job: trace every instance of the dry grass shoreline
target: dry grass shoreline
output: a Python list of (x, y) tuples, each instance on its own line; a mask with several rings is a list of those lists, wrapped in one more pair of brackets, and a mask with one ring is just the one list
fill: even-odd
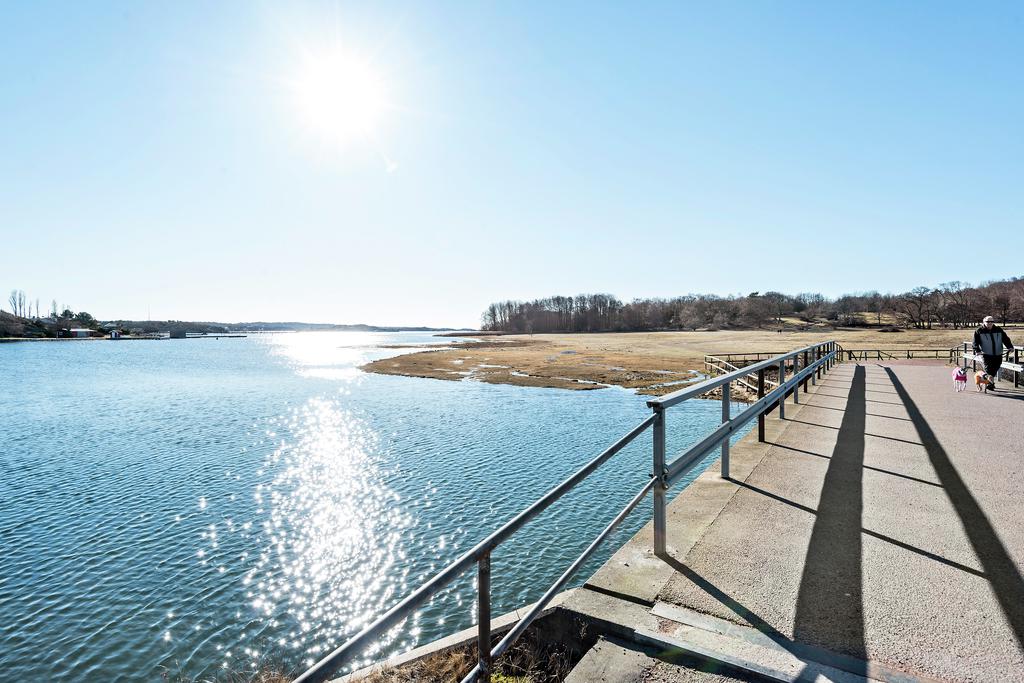
[[(457, 381), (467, 379), (491, 383), (584, 390), (598, 389), (613, 385), (633, 389), (644, 395), (663, 395), (699, 378), (694, 374), (703, 371), (704, 354), (758, 352), (785, 352), (827, 340), (835, 340), (848, 349), (899, 349), (950, 348), (970, 338), (973, 331), (944, 329), (883, 332), (877, 329), (816, 329), (810, 331), (768, 330), (515, 335), (474, 337), (475, 341), (383, 359), (365, 365), (362, 369), (369, 372)], [(1018, 345), (1024, 338), (1024, 330), (1008, 328), (1008, 332)]]

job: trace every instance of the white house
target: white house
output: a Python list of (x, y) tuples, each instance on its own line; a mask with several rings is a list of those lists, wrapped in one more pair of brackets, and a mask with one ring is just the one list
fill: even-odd
[(69, 330), (71, 337), (76, 338), (88, 338), (93, 330), (86, 328), (73, 328)]

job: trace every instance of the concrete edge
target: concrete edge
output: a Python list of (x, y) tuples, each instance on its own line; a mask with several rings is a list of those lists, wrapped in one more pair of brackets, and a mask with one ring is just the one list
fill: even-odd
[[(382, 670), (403, 666), (439, 653), (459, 647), (476, 643), (478, 632), (476, 625), (420, 646), (409, 651), (370, 665), (336, 679), (332, 679), (331, 683), (354, 683), (362, 680), (372, 674)], [(533, 603), (519, 607), (491, 620), (491, 637), (503, 635), (529, 613), (536, 603)], [(578, 589), (571, 589), (555, 595), (533, 623), (531, 628), (559, 608), (566, 599)]]

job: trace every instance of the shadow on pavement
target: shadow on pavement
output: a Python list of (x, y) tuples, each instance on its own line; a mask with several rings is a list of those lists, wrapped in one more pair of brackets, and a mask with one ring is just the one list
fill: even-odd
[[(883, 534), (862, 527), (861, 533), (893, 545), (967, 573), (985, 578), (984, 572), (957, 562)], [(771, 492), (738, 480), (731, 480), (737, 485), (753, 492), (767, 497), (794, 508), (813, 515), (817, 514), (816, 510)]]
[(1024, 582), (1013, 560), (1000, 540), (995, 530), (953, 464), (931, 428), (903, 385), (892, 370), (888, 367), (884, 369), (904, 404), (939, 479), (960, 519), (969, 541), (991, 585), (992, 590), (1012, 630), (1020, 648), (1024, 651)]
[(858, 364), (854, 369), (846, 407), (835, 446), (825, 475), (814, 525), (812, 530), (797, 599), (793, 639), (803, 642), (831, 647), (859, 659), (867, 659), (864, 628), (862, 573), (862, 500), (866, 421), (866, 370)]
[(753, 627), (767, 636), (780, 647), (790, 652), (803, 662), (803, 666), (793, 683), (812, 683), (818, 680), (823, 665), (837, 668), (853, 673), (862, 673), (867, 671), (867, 662), (860, 659), (839, 654), (822, 648), (795, 642), (787, 637), (762, 618), (708, 580), (672, 556), (667, 556), (663, 558), (674, 570), (687, 578)]

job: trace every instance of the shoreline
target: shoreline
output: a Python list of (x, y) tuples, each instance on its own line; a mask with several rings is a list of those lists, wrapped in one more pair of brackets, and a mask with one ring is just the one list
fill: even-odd
[(379, 360), (360, 366), (366, 372), (453, 381), (471, 380), (495, 384), (587, 391), (613, 387), (622, 387), (646, 395), (661, 395), (702, 379), (703, 363), (681, 358), (653, 358), (645, 354), (638, 354), (635, 358), (607, 349), (599, 350), (543, 338), (503, 335), (500, 340), (488, 335), (468, 342), (459, 342)]
[(616, 386), (633, 390), (642, 395), (658, 396), (672, 392), (703, 379), (705, 354), (769, 352), (781, 353), (831, 339), (848, 348), (877, 348), (881, 349), (926, 348), (949, 349), (970, 337), (972, 330), (906, 330), (898, 333), (882, 332), (876, 329), (820, 329), (808, 331), (787, 330), (780, 333), (773, 330), (636, 332), (518, 335), (461, 335), (474, 341), (442, 345), (368, 363), (359, 368), (367, 372), (454, 381), (467, 380), (518, 386), (554, 388), (583, 391)]

